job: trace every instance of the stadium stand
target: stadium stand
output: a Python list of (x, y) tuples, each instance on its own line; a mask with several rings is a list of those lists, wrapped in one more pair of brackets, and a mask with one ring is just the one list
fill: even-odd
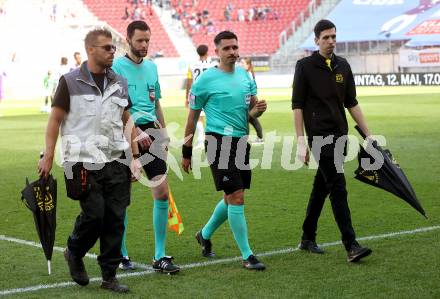
[[(182, 21), (183, 26), (191, 37), (194, 45), (203, 44), (211, 44), (216, 32), (224, 30), (230, 30), (234, 32), (238, 35), (240, 42), (240, 51), (241, 55), (250, 56), (255, 56), (270, 55), (276, 52), (280, 45), (278, 39), (279, 35), (309, 4), (311, 0), (302, 0), (294, 1), (294, 6), (291, 0), (267, 0), (263, 1), (257, 0), (215, 0), (217, 1), (203, 0), (198, 1), (195, 6), (191, 5), (193, 1), (185, 0), (187, 1), (172, 1), (172, 5), (175, 18)], [(210, 49), (212, 56), (214, 50)]]
[(148, 23), (152, 31), (149, 53), (154, 56), (177, 57), (178, 53), (155, 12), (150, 5), (143, 5), (140, 0), (138, 5), (133, 2), (128, 2), (125, 0), (116, 0), (111, 2), (110, 6), (108, 0), (83, 0), (84, 3), (92, 13), (93, 13), (101, 20), (107, 23), (123, 36), (125, 37), (127, 24), (136, 19), (142, 19)]
[[(0, 20), (0, 34), (2, 41), (0, 49), (0, 65), (7, 75), (5, 83), (6, 98), (25, 99), (39, 97), (44, 93), (42, 83), (49, 70), (55, 75), (59, 70), (61, 57), (68, 57), (68, 65), (73, 64), (73, 53), (77, 51), (81, 52), (84, 60), (84, 37), (87, 31), (94, 27), (103, 25), (84, 7), (82, 2), (78, 0), (51, 0), (19, 1), (10, 0), (3, 2)], [(32, 20), (31, 23), (22, 20)]]
[[(342, 0), (326, 18), (335, 21), (338, 30), (336, 52), (350, 60), (353, 71), (357, 73), (415, 72), (430, 72), (439, 70), (440, 36), (440, 18), (438, 14), (440, 4), (439, 0), (418, 0), (396, 1), (392, 0), (374, 1), (360, 1)], [(299, 46), (304, 49), (315, 49), (313, 33)]]

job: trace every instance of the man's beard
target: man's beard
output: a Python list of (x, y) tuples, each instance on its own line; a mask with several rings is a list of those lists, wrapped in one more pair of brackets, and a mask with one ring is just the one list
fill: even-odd
[(228, 57), (225, 61), (225, 64), (230, 65), (236, 65), (234, 64), (238, 61), (239, 57), (240, 56), (232, 56)]
[(130, 50), (133, 55), (139, 58), (143, 58), (147, 55), (145, 54), (146, 55), (142, 55), (140, 51), (135, 49), (130, 43)]

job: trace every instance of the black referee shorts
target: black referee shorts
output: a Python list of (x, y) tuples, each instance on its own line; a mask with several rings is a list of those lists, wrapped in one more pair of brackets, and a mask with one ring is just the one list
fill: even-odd
[[(144, 170), (149, 180), (153, 178), (158, 175), (163, 175), (167, 173), (167, 168), (166, 161), (151, 152), (159, 153), (157, 152), (162, 152), (161, 156), (166, 158), (166, 154), (160, 144), (154, 144), (154, 136), (149, 134), (153, 142), (151, 146), (147, 150), (143, 150), (138, 143), (139, 151), (142, 156), (140, 160)], [(154, 122), (148, 122), (150, 123), (137, 125), (140, 129), (144, 131), (148, 134), (148, 129), (157, 129)]]
[(228, 137), (213, 133), (206, 133), (205, 148), (213, 177), (215, 185), (217, 191), (223, 190), (225, 194), (229, 195), (238, 190), (243, 189), (249, 189), (251, 184), (251, 172), (249, 163), (250, 149), (250, 144), (244, 141), (237, 137)]

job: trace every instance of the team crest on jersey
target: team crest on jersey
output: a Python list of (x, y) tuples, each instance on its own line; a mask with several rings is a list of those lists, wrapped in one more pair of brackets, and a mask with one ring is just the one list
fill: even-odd
[(195, 95), (191, 93), (189, 99), (190, 105), (193, 106), (195, 105), (196, 96)]
[(245, 101), (246, 105), (250, 105), (251, 99), (251, 95), (249, 94), (248, 93), (245, 97)]
[(336, 82), (339, 83), (343, 83), (344, 79), (342, 74), (336, 74)]

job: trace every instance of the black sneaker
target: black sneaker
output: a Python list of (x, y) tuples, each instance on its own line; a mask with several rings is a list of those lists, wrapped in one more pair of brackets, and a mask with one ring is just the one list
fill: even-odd
[(210, 240), (208, 240), (204, 239), (200, 230), (196, 233), (195, 237), (197, 241), (200, 245), (202, 249), (202, 256), (210, 258), (213, 257), (215, 257), (215, 253), (213, 252), (212, 251), (212, 244)]
[(366, 257), (372, 253), (372, 250), (366, 247), (363, 247), (361, 246), (356, 242), (352, 244), (350, 248), (347, 252), (347, 261), (350, 262), (354, 263), (365, 257)]
[(78, 284), (82, 286), (85, 286), (89, 284), (89, 278), (85, 269), (85, 267), (82, 258), (75, 257), (69, 250), (67, 247), (64, 252), (64, 256), (69, 268), (70, 274), (73, 280)]
[(258, 260), (254, 255), (250, 255), (246, 260), (243, 260), (243, 267), (249, 270), (265, 270), (265, 265)]
[(123, 257), (120, 264), (119, 263), (119, 268), (124, 271), (133, 270), (137, 269), (131, 261), (129, 257)]
[(317, 245), (315, 241), (307, 240), (302, 240), (300, 244), (298, 246), (299, 249), (302, 250), (308, 251), (312, 253), (319, 254), (324, 254), (324, 250), (323, 250)]
[(104, 289), (112, 291), (118, 293), (125, 293), (129, 292), (129, 290), (128, 286), (120, 284), (116, 277), (112, 277), (111, 279), (105, 280), (102, 281), (101, 288)]
[(170, 274), (176, 273), (180, 271), (180, 267), (177, 266), (172, 263), (173, 257), (169, 256), (164, 256), (166, 257), (163, 257), (158, 260), (153, 260), (152, 266), (153, 268), (156, 272), (160, 272)]

